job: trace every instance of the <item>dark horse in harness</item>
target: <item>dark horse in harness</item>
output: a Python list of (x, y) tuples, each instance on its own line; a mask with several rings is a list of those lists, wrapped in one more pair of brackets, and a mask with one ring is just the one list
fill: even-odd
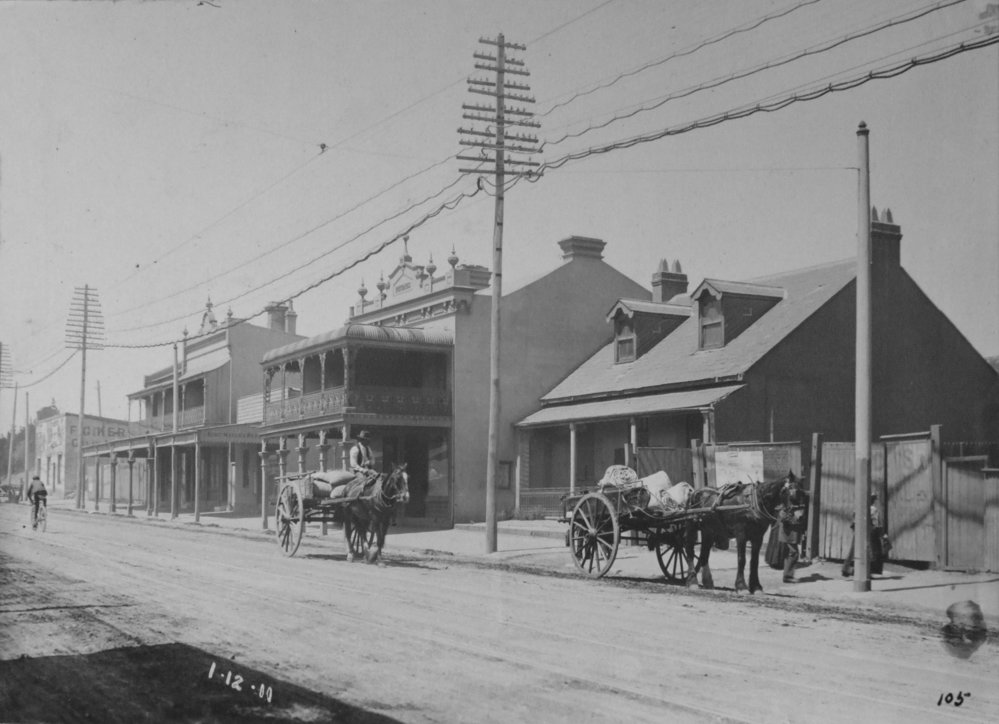
[(365, 484), (363, 494), (356, 499), (346, 504), (343, 513), (343, 527), (348, 549), (347, 560), (353, 562), (355, 554), (364, 555), (367, 562), (372, 563), (377, 561), (382, 551), (388, 526), (396, 503), (406, 504), (409, 500), (408, 477), (406, 471), (407, 463), (394, 466), (391, 473), (377, 475), (372, 482)]
[[(763, 590), (758, 575), (759, 558), (764, 535), (783, 511), (799, 513), (808, 506), (808, 495), (792, 472), (778, 480), (754, 483), (736, 483), (717, 488), (700, 488), (691, 494), (690, 507), (714, 509), (697, 523), (692, 523), (687, 535), (687, 557), (692, 560), (697, 529), (701, 534), (701, 552), (690, 575), (690, 581), (695, 581), (698, 573), (702, 575), (701, 584), (703, 588), (714, 588), (709, 563), (709, 556), (712, 545), (726, 551), (730, 539), (735, 538), (737, 546), (738, 569), (735, 585), (737, 591), (748, 589), (750, 593)], [(753, 544), (748, 588), (745, 581), (746, 542)]]

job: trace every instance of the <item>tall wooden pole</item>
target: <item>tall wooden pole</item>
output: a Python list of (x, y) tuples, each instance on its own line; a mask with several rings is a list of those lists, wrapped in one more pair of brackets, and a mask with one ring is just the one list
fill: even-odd
[(493, 248), (493, 258), (490, 351), (490, 389), (486, 484), (486, 553), (497, 552), (496, 480), (500, 415), (500, 367), (502, 272), (502, 254), (505, 170), (504, 137), (505, 122), (503, 93), (504, 89), (505, 51), (503, 34), (499, 34), (497, 48), (497, 78), (495, 176), (496, 191)]
[(868, 127), (862, 121), (857, 129), (859, 160), (857, 272), (856, 277), (856, 379), (855, 402), (855, 450), (856, 456), (854, 530), (854, 592), (870, 592), (871, 586), (868, 556), (868, 530), (872, 423), (871, 416), (872, 399), (871, 384), (872, 365), (871, 358), (871, 337), (872, 315), (871, 292), (871, 216)]
[[(15, 382), (13, 400), (12, 421), (9, 439), (8, 462), (6, 479), (8, 485), (12, 484), (13, 456), (14, 443), (16, 420), (17, 394), (17, 384)], [(22, 499), (25, 493), (25, 487), (22, 483)]]
[(84, 421), (86, 366), (86, 355), (89, 315), (89, 290), (88, 285), (84, 285), (83, 302), (83, 320), (82, 333), (80, 337), (81, 361), (80, 406), (78, 417), (78, 441), (77, 450), (78, 456), (77, 499), (77, 508), (83, 508), (85, 499), (85, 463), (83, 455), (84, 433)]

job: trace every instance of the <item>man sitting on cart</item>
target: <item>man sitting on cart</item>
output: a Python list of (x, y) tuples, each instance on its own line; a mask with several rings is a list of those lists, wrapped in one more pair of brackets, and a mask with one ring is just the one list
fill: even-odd
[(377, 473), (374, 469), (374, 455), (368, 442), (372, 436), (368, 430), (360, 430), (355, 439), (355, 443), (351, 448), (349, 454), (349, 462), (350, 470), (355, 473), (355, 483), (363, 488), (368, 482), (376, 477)]

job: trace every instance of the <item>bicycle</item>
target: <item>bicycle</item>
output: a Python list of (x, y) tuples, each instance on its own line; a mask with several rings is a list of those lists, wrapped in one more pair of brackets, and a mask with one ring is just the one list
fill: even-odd
[(45, 532), (47, 527), (47, 506), (46, 502), (43, 502), (39, 505), (37, 514), (32, 523), (33, 530), (37, 530), (41, 532)]

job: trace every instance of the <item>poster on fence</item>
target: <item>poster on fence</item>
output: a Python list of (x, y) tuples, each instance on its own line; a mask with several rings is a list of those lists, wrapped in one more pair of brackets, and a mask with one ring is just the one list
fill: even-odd
[(756, 482), (763, 479), (763, 450), (749, 450), (735, 449), (733, 450), (717, 450), (715, 456), (715, 485), (719, 488), (728, 483), (741, 482)]

